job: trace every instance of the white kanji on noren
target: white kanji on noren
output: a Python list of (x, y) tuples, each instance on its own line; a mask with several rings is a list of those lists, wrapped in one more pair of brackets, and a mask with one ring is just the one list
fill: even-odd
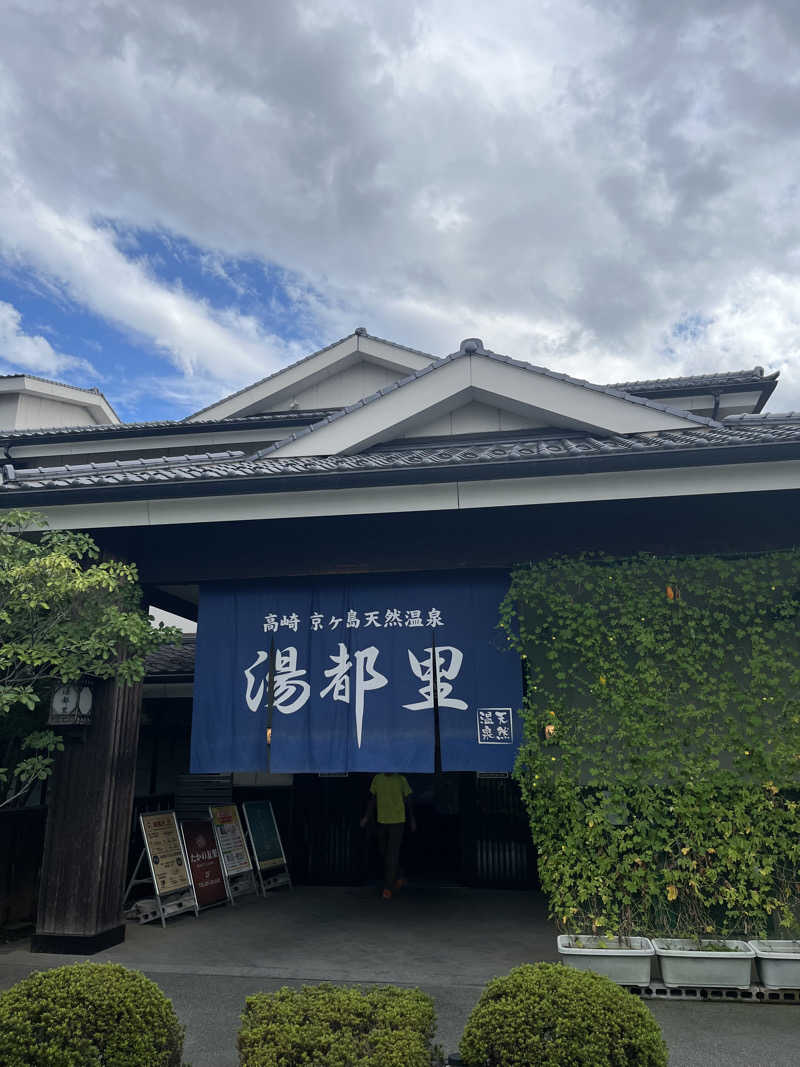
[[(463, 662), (463, 652), (452, 646), (443, 646), (435, 648), (436, 695), (439, 708), (467, 709), (467, 703), (450, 695), (453, 689), (451, 682), (458, 676)], [(416, 657), (412, 651), (408, 650), (409, 661), (413, 672), (424, 684), (420, 688), (420, 693), (424, 700), (415, 703), (402, 705), (409, 710), (432, 710), (434, 706), (434, 657), (432, 648), (426, 648), (427, 657), (421, 660)]]
[(277, 632), (278, 628), (278, 619), (276, 614), (272, 613), (265, 614), (263, 628), (264, 632)]
[(297, 667), (297, 649), (291, 646), (286, 648), (275, 650), (275, 667), (273, 704), (275, 708), (284, 714), (292, 714), (304, 706), (309, 699), (310, 691), (310, 684), (302, 679), (308, 671)]
[[(244, 673), (247, 684), (246, 689), (246, 702), (251, 711), (256, 712), (263, 702), (267, 677), (267, 673), (261, 672), (260, 680), (256, 686), (257, 677), (254, 672), (269, 660), (269, 652), (261, 650), (257, 654), (256, 660), (250, 667), (245, 669)], [(266, 670), (268, 673), (268, 664)]]
[(323, 629), (323, 620), (324, 616), (318, 612), (314, 612), (310, 615), (310, 619), (312, 631), (318, 631)]
[[(307, 672), (297, 667), (297, 649), (293, 647), (275, 650), (273, 693), (273, 706), (284, 714), (290, 714), (302, 708), (308, 700), (310, 693), (310, 686), (303, 678)], [(268, 706), (267, 686), (269, 678), (269, 651), (259, 650), (255, 662), (244, 671), (246, 682), (246, 702), (251, 711), (255, 712), (262, 706)]]
[[(379, 652), (377, 647), (371, 646), (366, 649), (355, 651), (354, 706), (356, 724), (357, 746), (361, 748), (364, 708), (364, 697), (366, 692), (382, 688), (388, 684), (388, 679), (374, 668)], [(323, 673), (332, 680), (320, 693), (321, 699), (331, 693), (333, 701), (349, 703), (351, 694), (350, 675), (353, 664), (345, 644), (339, 642), (337, 654), (329, 655), (333, 665)]]

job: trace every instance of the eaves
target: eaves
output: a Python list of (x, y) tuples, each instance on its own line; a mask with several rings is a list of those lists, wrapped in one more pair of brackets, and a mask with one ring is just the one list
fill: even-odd
[(407, 486), (454, 482), (472, 482), (567, 475), (591, 475), (600, 473), (692, 468), (719, 465), (757, 464), (800, 459), (800, 446), (795, 442), (769, 444), (675, 449), (659, 451), (555, 458), (503, 459), (461, 464), (425, 464), (392, 468), (258, 475), (105, 485), (6, 490), (0, 497), (0, 509), (16, 507), (32, 508), (73, 504), (210, 497), (388, 486)]

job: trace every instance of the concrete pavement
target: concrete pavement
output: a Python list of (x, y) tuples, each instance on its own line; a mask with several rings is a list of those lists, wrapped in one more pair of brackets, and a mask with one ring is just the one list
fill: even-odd
[[(389, 983), (418, 986), (433, 996), (438, 1015), (438, 1039), (448, 1052), (455, 1052), (467, 1018), (487, 980), (521, 963), (556, 959), (555, 932), (546, 919), (544, 897), (535, 893), (411, 887), (390, 902), (381, 901), (373, 889), (303, 887), (275, 892), (266, 899), (248, 898), (235, 908), (225, 907), (171, 920), (163, 931), (159, 924), (130, 925), (125, 943), (91, 957), (99, 961), (113, 961), (145, 971), (170, 996), (187, 1031), (185, 1057), (192, 1067), (237, 1067), (235, 1040), (245, 997), (255, 992), (324, 981), (347, 984)], [(800, 1063), (800, 1005), (672, 1002), (651, 1005), (668, 1041), (671, 1067), (794, 1067)], [(30, 954), (25, 943), (0, 947), (0, 990), (32, 971), (72, 962), (68, 957)]]

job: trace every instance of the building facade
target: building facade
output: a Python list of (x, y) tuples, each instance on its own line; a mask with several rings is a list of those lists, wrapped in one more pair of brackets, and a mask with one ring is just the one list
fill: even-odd
[[(497, 606), (508, 571), (517, 564), (563, 552), (748, 553), (794, 544), (800, 482), (800, 416), (763, 414), (778, 377), (752, 371), (599, 386), (496, 354), (473, 338), (442, 359), (358, 331), (182, 421), (139, 424), (113, 422), (5, 430), (0, 505), (37, 509), (56, 528), (88, 529), (106, 553), (136, 562), (149, 604), (199, 622), (196, 658), (193, 640), (156, 658), (142, 696), (105, 687), (106, 729), (61, 761), (53, 791), (92, 827), (86, 849), (61, 876), (62, 907), (49, 889), (59, 828), (51, 811), (39, 920), (40, 946), (96, 947), (120, 935), (119, 907), (133, 806), (172, 798), (189, 813), (224, 774), (237, 795), (270, 795), (279, 813), (295, 871), (308, 881), (345, 882), (367, 878), (370, 856), (356, 825), (370, 771), (394, 768), (411, 774), (423, 814), (412, 862), (420, 876), (477, 884), (534, 885), (535, 858), (524, 814), (508, 774), (519, 732), (510, 745), (502, 710), (519, 699), (522, 671), (497, 648), (492, 613), (477, 606), (477, 589), (491, 589)], [(103, 869), (96, 901), (83, 906), (72, 899), (92, 862)], [(96, 817), (98, 790), (106, 797), (103, 818)], [(80, 778), (88, 758), (94, 773)]]

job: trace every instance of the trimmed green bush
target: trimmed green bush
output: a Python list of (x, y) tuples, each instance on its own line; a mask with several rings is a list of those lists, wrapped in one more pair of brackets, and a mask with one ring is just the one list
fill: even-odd
[(241, 1067), (293, 1067), (307, 1064), (316, 1067), (428, 1067), (442, 1062), (439, 1051), (432, 1045), (435, 1028), (435, 1014), (432, 999), (417, 989), (404, 989), (388, 986), (365, 991), (324, 984), (295, 990), (285, 987), (273, 993), (261, 993), (247, 998), (238, 1040)]
[(492, 980), (482, 994), (467, 1023), (460, 1047), (461, 1057), (469, 1067), (561, 1067), (566, 1064), (583, 1067), (620, 1067), (631, 1064), (641, 1067), (667, 1067), (667, 1051), (658, 1024), (642, 1002), (604, 977), (557, 964), (542, 963), (517, 967), (506, 976)]
[(7, 1067), (181, 1067), (184, 1029), (180, 1024), (170, 1001), (156, 984), (140, 973), (117, 964), (85, 962), (33, 973), (0, 995), (0, 1064)]

